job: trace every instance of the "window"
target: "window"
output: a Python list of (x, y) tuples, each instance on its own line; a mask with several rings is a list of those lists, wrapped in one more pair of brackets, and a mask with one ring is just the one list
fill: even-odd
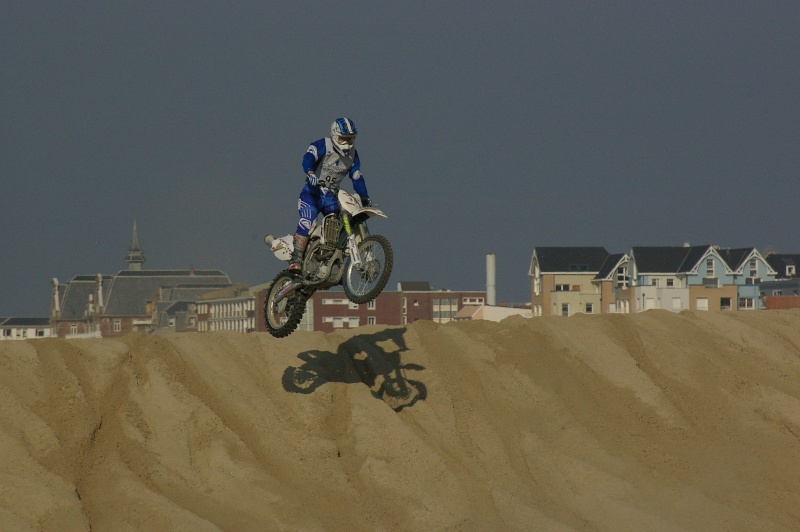
[(739, 301), (739, 308), (742, 309), (753, 309), (754, 307), (754, 299), (752, 298), (740, 298)]
[(660, 279), (656, 278), (653, 278), (651, 282), (652, 286), (654, 286), (658, 287), (660, 284)]
[(755, 258), (751, 258), (749, 262), (749, 277), (754, 278), (758, 276), (757, 259)]
[(731, 310), (731, 298), (727, 297), (725, 298), (720, 298), (720, 310)]
[(407, 299), (405, 296), (403, 299), (403, 304), (402, 309), (403, 315), (406, 315), (407, 313)]
[(338, 299), (334, 299), (328, 298), (322, 300), (322, 304), (325, 305), (339, 305), (348, 304), (350, 303), (348, 299), (344, 298)]
[(794, 265), (787, 265), (786, 269), (786, 273), (788, 277), (792, 277), (796, 275), (796, 266)]
[(627, 274), (627, 267), (623, 266), (617, 269), (617, 286), (624, 288), (627, 287), (630, 280)]
[(707, 259), (706, 260), (706, 278), (710, 278), (714, 277), (715, 272), (714, 265), (714, 260), (713, 258), (709, 258)]
[(569, 285), (567, 284), (559, 284), (555, 285), (555, 290), (556, 292), (563, 291), (569, 291)]
[(374, 325), (378, 322), (376, 322), (376, 317), (372, 316), (368, 317), (368, 325)]
[(376, 307), (376, 303), (374, 299), (368, 302), (368, 309), (374, 310)]
[(114, 332), (120, 332), (121, 330), (121, 320), (114, 320), (113, 324), (113, 328)]
[(333, 320), (333, 328), (343, 328), (343, 318), (339, 317), (334, 317)]
[(359, 308), (359, 304), (348, 301), (348, 308), (351, 310), (355, 310)]
[(586, 303), (585, 308), (587, 310), (585, 310), (587, 314), (592, 314), (593, 312), (593, 304), (591, 303)]
[(348, 327), (351, 328), (359, 327), (360, 323), (360, 321), (358, 317), (349, 317), (348, 320)]
[(70, 327), (70, 334), (77, 334), (78, 330), (77, 324), (71, 324)]
[(680, 311), (682, 307), (681, 300), (679, 297), (673, 297), (672, 300), (672, 310), (675, 311)]
[(569, 304), (567, 303), (563, 303), (562, 305), (561, 312), (562, 316), (567, 317), (569, 316)]
[(670, 278), (669, 277), (666, 281), (666, 286), (669, 287), (674, 287), (674, 279)]
[(708, 311), (708, 299), (706, 298), (697, 298), (696, 302), (697, 304), (697, 310), (700, 311)]

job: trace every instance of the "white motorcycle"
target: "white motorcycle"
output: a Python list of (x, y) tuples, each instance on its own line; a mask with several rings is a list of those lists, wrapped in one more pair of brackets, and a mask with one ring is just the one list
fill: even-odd
[[(393, 253), (389, 241), (381, 235), (370, 235), (366, 223), (373, 216), (387, 217), (382, 211), (372, 206), (364, 206), (358, 197), (340, 189), (337, 195), (339, 207), (335, 212), (315, 221), (309, 233), (309, 239), (299, 271), (283, 270), (276, 275), (267, 289), (265, 303), (265, 323), (268, 330), (275, 337), (286, 337), (296, 329), (304, 314), (306, 302), (316, 290), (329, 288), (341, 284), (348, 299), (357, 304), (366, 303), (376, 298), (387, 284), (393, 265)], [(265, 235), (265, 242), (280, 260), (289, 261), (294, 247), (292, 234), (279, 238), (269, 235)]]

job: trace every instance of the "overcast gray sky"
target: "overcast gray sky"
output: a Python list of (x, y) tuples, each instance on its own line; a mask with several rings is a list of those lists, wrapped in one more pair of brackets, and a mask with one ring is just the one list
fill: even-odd
[(711, 244), (798, 253), (800, 217), (800, 2), (492, 2), (235, 2), (67, 2), (15, 0), (0, 3), (0, 235), (0, 316), (48, 316), (51, 277), (64, 282), (77, 275), (121, 271), (135, 219), (149, 269), (218, 268), (237, 282), (266, 282), (283, 266), (262, 244), (263, 233), (288, 234), (297, 223), (296, 201), (302, 185), (301, 158), (309, 143), (325, 135), (335, 117), (350, 116), (360, 129), (357, 143), (370, 195), (390, 217), (370, 224), (371, 231), (388, 236), (396, 251), (391, 287), (400, 280), (428, 280), (436, 288), (471, 290), (485, 288), (485, 254), (496, 253), (498, 301), (529, 301), (528, 265), (534, 246), (604, 246), (611, 252), (625, 252), (635, 245)]

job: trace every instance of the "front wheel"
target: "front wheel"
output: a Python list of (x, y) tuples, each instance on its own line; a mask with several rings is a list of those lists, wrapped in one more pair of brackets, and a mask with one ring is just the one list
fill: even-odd
[(358, 304), (366, 303), (376, 298), (387, 284), (393, 265), (393, 253), (389, 240), (380, 235), (372, 235), (363, 239), (358, 245), (358, 252), (360, 259), (360, 264), (356, 264), (351, 257), (347, 257), (344, 266), (344, 280), (343, 284), (345, 293), (349, 300)]
[(277, 338), (281, 338), (289, 335), (296, 329), (303, 316), (308, 296), (299, 289), (292, 290), (290, 286), (298, 281), (298, 277), (288, 270), (284, 270), (276, 275), (267, 289), (264, 308), (265, 324), (270, 334)]

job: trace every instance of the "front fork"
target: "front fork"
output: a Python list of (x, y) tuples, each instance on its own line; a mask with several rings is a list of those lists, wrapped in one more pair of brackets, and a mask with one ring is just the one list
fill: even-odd
[(358, 253), (358, 249), (356, 239), (356, 235), (353, 231), (351, 226), (349, 214), (345, 214), (343, 218), (345, 231), (348, 236), (348, 247), (351, 259), (357, 268), (361, 265), (360, 254)]
[[(345, 214), (343, 218), (345, 231), (348, 236), (348, 248), (351, 260), (358, 269), (360, 269), (362, 265), (360, 254), (358, 251), (358, 241), (363, 240), (366, 235), (366, 227), (364, 223), (358, 225), (357, 230), (354, 232), (350, 222), (350, 214)], [(360, 236), (360, 240), (356, 238)]]

